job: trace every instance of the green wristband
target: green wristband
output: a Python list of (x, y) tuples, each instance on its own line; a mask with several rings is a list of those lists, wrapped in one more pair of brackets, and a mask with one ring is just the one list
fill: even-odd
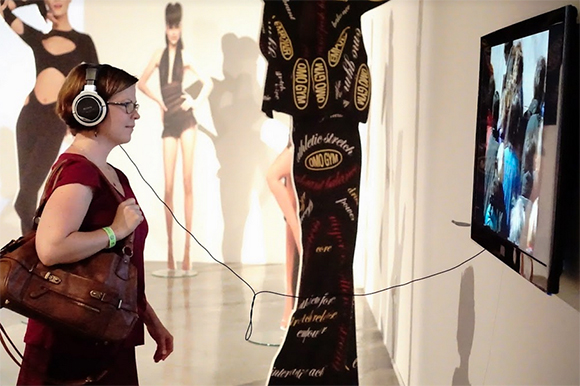
[(111, 248), (115, 246), (116, 244), (116, 237), (111, 227), (103, 227), (102, 229), (104, 230), (107, 235), (109, 239), (108, 249), (109, 248)]

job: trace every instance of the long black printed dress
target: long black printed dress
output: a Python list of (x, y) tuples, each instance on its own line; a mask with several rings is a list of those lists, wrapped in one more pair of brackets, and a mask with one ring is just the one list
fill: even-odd
[(365, 12), (389, 0), (381, 1), (265, 1), (260, 43), (261, 51), (268, 63), (262, 110), (271, 118), (273, 110), (292, 115), (294, 152), (293, 174), (298, 198), (302, 233), (303, 254), (297, 304), (284, 341), (270, 370), (268, 385), (358, 385), (358, 379), (352, 267), (357, 229), (361, 167), (361, 148), (358, 124), (367, 120), (371, 87), (370, 73), (362, 37), (360, 17)]

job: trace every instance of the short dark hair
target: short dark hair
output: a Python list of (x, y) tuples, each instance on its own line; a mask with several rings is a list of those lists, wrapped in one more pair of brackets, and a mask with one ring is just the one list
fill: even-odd
[(97, 69), (97, 73), (95, 83), (96, 91), (102, 99), (106, 102), (114, 95), (124, 90), (137, 83), (138, 79), (125, 71), (107, 64), (103, 64), (81, 63), (72, 69), (67, 76), (59, 92), (56, 104), (56, 113), (67, 125), (74, 133), (81, 131), (94, 130), (94, 127), (85, 126), (78, 122), (73, 115), (72, 108), (75, 97), (81, 93), (86, 83), (86, 71), (88, 67), (93, 67)]
[(180, 3), (176, 2), (177, 3), (168, 3), (165, 10), (165, 18), (167, 26), (177, 26), (181, 23), (182, 17), (182, 7)]

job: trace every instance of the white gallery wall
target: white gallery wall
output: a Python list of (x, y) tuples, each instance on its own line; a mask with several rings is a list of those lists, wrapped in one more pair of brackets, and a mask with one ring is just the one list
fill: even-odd
[[(364, 292), (371, 292), (455, 267), (483, 249), (470, 239), (470, 228), (453, 225), (452, 220), (470, 222), (479, 61), (479, 41), (481, 36), (524, 19), (570, 4), (580, 9), (580, 1), (394, 0), (365, 15), (365, 43), (370, 55), (370, 66), (373, 77), (373, 91), (370, 121), (364, 128), (367, 143), (366, 182), (361, 189), (361, 225), (365, 231), (360, 235), (359, 258), (356, 263), (357, 280), (364, 284)], [(470, 262), (450, 272), (410, 285), (373, 295), (368, 298), (401, 382), (406, 385), (576, 385), (580, 383), (580, 313), (557, 296), (546, 295), (490, 254), (485, 252)]]

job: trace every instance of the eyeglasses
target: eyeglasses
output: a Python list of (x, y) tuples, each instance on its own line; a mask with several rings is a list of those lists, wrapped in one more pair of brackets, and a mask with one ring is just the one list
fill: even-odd
[(127, 101), (129, 102), (108, 102), (105, 104), (110, 105), (115, 105), (124, 106), (125, 108), (126, 113), (129, 114), (133, 113), (134, 111), (138, 111), (140, 105), (132, 101)]

